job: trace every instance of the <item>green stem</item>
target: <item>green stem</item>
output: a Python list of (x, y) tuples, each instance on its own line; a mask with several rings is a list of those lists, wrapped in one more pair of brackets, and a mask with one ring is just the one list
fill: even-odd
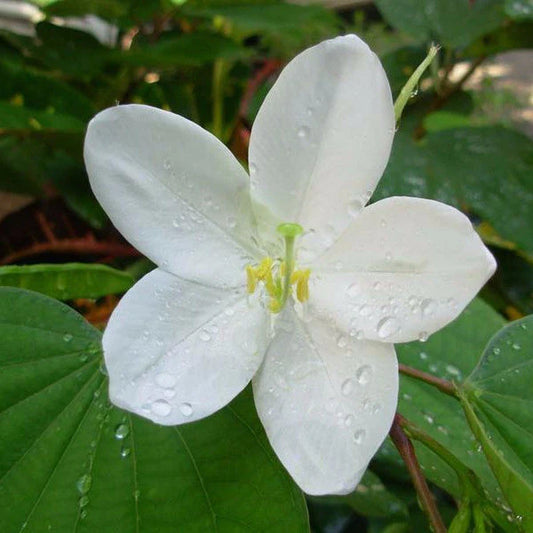
[(223, 140), (224, 117), (224, 90), (223, 92), (225, 76), (225, 60), (219, 59), (214, 62), (213, 71), (213, 89), (212, 87), (213, 95), (213, 116), (212, 133), (221, 140)]
[(413, 73), (402, 89), (394, 104), (394, 109), (396, 121), (397, 123), (401, 117), (404, 108), (410, 98), (423, 74), (433, 60), (439, 50), (439, 46), (433, 45), (430, 48), (426, 57)]

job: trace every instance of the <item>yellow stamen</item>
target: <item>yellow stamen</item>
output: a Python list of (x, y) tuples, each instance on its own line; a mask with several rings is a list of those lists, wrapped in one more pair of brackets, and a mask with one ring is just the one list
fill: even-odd
[(255, 291), (257, 284), (256, 269), (254, 269), (251, 265), (247, 265), (246, 267), (247, 281), (247, 292), (252, 295)]

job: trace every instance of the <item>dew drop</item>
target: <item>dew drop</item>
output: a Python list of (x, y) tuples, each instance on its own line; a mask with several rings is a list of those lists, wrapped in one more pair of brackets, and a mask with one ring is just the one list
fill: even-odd
[(513, 349), (518, 351), (519, 350), (521, 349), (521, 345), (517, 343), (513, 343), (512, 346)]
[(89, 497), (86, 495), (82, 496), (81, 496), (78, 501), (79, 507), (82, 508), (86, 507), (89, 503)]
[(381, 219), (380, 224), (381, 227), (384, 228), (387, 226), (387, 221), (385, 219)]
[(447, 373), (451, 374), (450, 375), (459, 377), (461, 375), (461, 371), (456, 367), (450, 364), (445, 367)]
[(131, 449), (127, 447), (122, 447), (120, 452), (120, 456), (124, 458), (125, 458), (129, 456), (131, 452)]
[(346, 337), (343, 335), (342, 335), (338, 337), (337, 342), (337, 346), (340, 348), (344, 348), (346, 347), (348, 342)]
[(355, 431), (353, 435), (354, 442), (358, 445), (362, 444), (363, 441), (366, 435), (366, 433), (364, 429), (360, 429), (356, 431)]
[(190, 417), (193, 413), (193, 409), (191, 404), (189, 403), (182, 403), (179, 408), (179, 409), (183, 416), (188, 417)]
[(298, 129), (297, 134), (299, 138), (307, 138), (309, 135), (309, 128), (305, 126), (303, 126)]
[(249, 167), (249, 171), (251, 176), (255, 175), (257, 172), (257, 167), (254, 163), (250, 162)]
[(163, 165), (165, 170), (170, 170), (171, 168), (171, 161), (167, 159), (165, 159)]
[(362, 316), (368, 316), (371, 314), (372, 310), (370, 306), (366, 304), (363, 304), (359, 310), (359, 314)]
[(180, 223), (179, 219), (173, 219), (172, 224), (174, 228), (178, 228), (180, 227)]
[(354, 199), (348, 203), (348, 212), (350, 216), (354, 217), (358, 215), (364, 206), (364, 204), (361, 200), (360, 198), (355, 198), (357, 199)]
[(425, 331), (421, 331), (418, 336), (418, 340), (421, 342), (425, 342), (427, 341), (429, 336), (427, 332)]
[(385, 255), (385, 258), (386, 262), (390, 263), (392, 260), (392, 254), (389, 252), (388, 251)]
[(228, 216), (227, 219), (227, 224), (230, 229), (234, 229), (236, 227), (237, 221), (235, 217), (233, 216)]
[(84, 474), (77, 480), (76, 485), (78, 492), (82, 495), (84, 495), (88, 493), (91, 487), (92, 481), (92, 477), (88, 474)]
[(372, 368), (368, 365), (364, 365), (360, 367), (359, 367), (357, 371), (356, 372), (356, 378), (358, 382), (362, 385), (363, 385), (367, 384), (370, 380), (372, 376)]
[(171, 411), (171, 407), (170, 404), (165, 400), (161, 399), (153, 402), (151, 406), (151, 410), (155, 415), (164, 417), (169, 415)]
[(199, 336), (199, 337), (202, 341), (207, 342), (211, 340), (211, 337), (208, 331), (204, 329), (200, 331)]
[(114, 434), (116, 439), (121, 440), (125, 439), (128, 436), (129, 432), (129, 426), (123, 423), (118, 425), (115, 429), (115, 433)]
[(353, 415), (347, 415), (344, 419), (344, 424), (347, 428), (348, 427), (352, 426), (355, 420), (355, 419)]
[(227, 316), (233, 316), (235, 312), (233, 308), (229, 307), (224, 310), (224, 314)]
[(354, 298), (358, 296), (360, 294), (361, 290), (360, 286), (356, 283), (352, 283), (347, 289), (346, 291), (346, 295), (350, 298)]
[(349, 378), (342, 383), (341, 387), (341, 391), (343, 395), (347, 396), (353, 392), (354, 388), (354, 384), (353, 379)]
[(69, 342), (72, 341), (73, 337), (73, 335), (69, 334), (65, 334), (63, 337), (63, 341), (65, 342)]
[(421, 304), (421, 309), (423, 316), (431, 316), (434, 312), (436, 308), (436, 304), (434, 300), (428, 299), (424, 299)]
[(400, 329), (400, 323), (396, 318), (392, 317), (385, 317), (378, 322), (377, 327), (377, 332), (379, 337), (383, 339), (390, 337)]
[(164, 388), (172, 388), (176, 385), (176, 381), (175, 377), (170, 374), (166, 373), (160, 373), (155, 376), (155, 381), (158, 386)]

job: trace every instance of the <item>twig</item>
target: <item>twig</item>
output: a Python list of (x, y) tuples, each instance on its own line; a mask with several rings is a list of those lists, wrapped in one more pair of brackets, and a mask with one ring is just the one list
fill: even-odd
[(134, 248), (125, 244), (110, 242), (102, 242), (92, 241), (85, 238), (72, 238), (68, 239), (56, 240), (52, 242), (36, 243), (26, 248), (9, 254), (0, 259), (0, 265), (5, 265), (14, 263), (28, 257), (45, 253), (70, 253), (84, 255), (111, 255), (114, 257), (136, 257), (142, 255)]
[(403, 430), (401, 426), (402, 417), (397, 413), (389, 434), (407, 467), (423, 509), (434, 532), (435, 533), (446, 533), (446, 528), (443, 522), (435, 502), (433, 495), (430, 491), (417, 459), (414, 448), (412, 443)]
[(403, 364), (399, 364), (399, 371), (404, 374), (414, 378), (425, 382), (437, 388), (442, 392), (453, 397), (457, 397), (455, 386), (452, 382), (446, 380), (432, 375), (412, 367), (407, 366)]

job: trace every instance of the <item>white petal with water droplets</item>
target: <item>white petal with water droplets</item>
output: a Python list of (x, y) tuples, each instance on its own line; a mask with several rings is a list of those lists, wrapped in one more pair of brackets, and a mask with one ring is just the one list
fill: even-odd
[(353, 334), (364, 338), (389, 342), (425, 341), (430, 334), (441, 328), (458, 316), (493, 273), (496, 265), (494, 259), (475, 231), (467, 217), (454, 208), (435, 201), (403, 197), (392, 197), (378, 202), (364, 209), (335, 245), (314, 264), (310, 286), (310, 296), (315, 305), (325, 314), (339, 322)]
[(189, 279), (216, 285), (238, 286), (244, 279), (243, 268), (256, 254), (252, 240), (254, 228), (249, 191), (249, 179), (242, 167), (227, 148), (212, 135), (183, 117), (151, 107), (138, 105), (127, 105), (110, 108), (98, 114), (89, 124), (85, 144), (85, 160), (92, 188), (96, 196), (119, 231), (137, 248), (163, 269)]
[(262, 366), (253, 381), (255, 403), (270, 442), (278, 457), (301, 488), (310, 495), (350, 493), (358, 483), (370, 461), (389, 431), (396, 408), (398, 385), (397, 363), (393, 345), (368, 341), (359, 341), (337, 330), (310, 309), (305, 323), (299, 319), (291, 308), (286, 308), (280, 320), (282, 321), (268, 349)]
[(363, 41), (352, 34), (324, 42), (301, 53), (286, 66), (260, 108), (252, 129), (250, 143), (250, 170), (253, 194), (260, 202), (269, 207), (280, 220), (300, 223), (307, 232), (300, 241), (300, 257), (310, 259), (331, 245), (367, 202), (387, 163), (394, 133), (395, 122), (390, 87), (379, 60)]
[(245, 387), (260, 365), (269, 337), (269, 315), (259, 304), (249, 306), (244, 289), (223, 290), (186, 281), (157, 268), (140, 280), (123, 298), (113, 313), (103, 337), (104, 355), (110, 381), (110, 399), (116, 405), (164, 425), (180, 424), (205, 417), (224, 406)]

